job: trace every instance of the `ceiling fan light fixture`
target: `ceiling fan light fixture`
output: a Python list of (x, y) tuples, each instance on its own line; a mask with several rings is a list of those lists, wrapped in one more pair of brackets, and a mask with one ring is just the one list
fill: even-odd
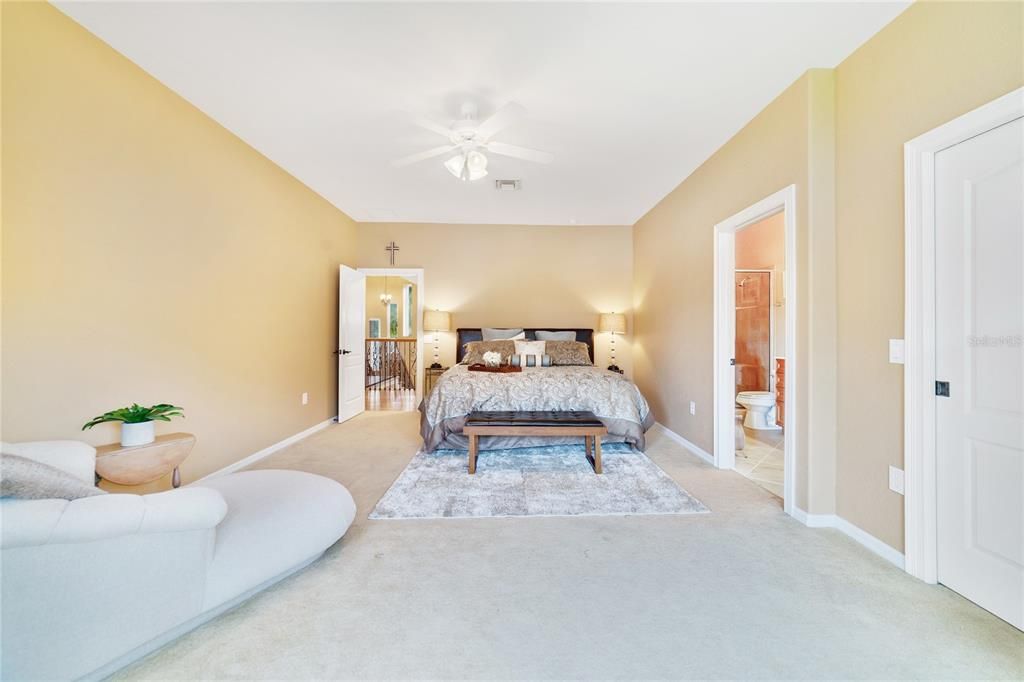
[(447, 170), (455, 177), (461, 179), (466, 163), (466, 159), (464, 155), (460, 153), (447, 160), (444, 164)]
[(449, 172), (455, 177), (465, 181), (473, 181), (481, 179), (487, 175), (487, 157), (481, 152), (474, 150), (467, 153), (461, 153), (454, 156), (447, 160), (444, 165)]

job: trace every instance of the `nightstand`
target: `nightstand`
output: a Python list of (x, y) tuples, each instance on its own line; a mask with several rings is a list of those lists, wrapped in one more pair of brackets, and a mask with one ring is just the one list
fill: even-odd
[[(126, 447), (116, 443), (96, 447), (96, 474), (101, 487), (111, 492), (148, 492), (165, 487), (166, 481), (160, 486), (156, 483), (170, 474), (170, 484), (172, 488), (180, 487), (179, 465), (190, 455), (195, 443), (195, 436), (188, 433), (173, 433), (159, 436), (150, 444)], [(142, 486), (150, 483), (145, 491), (121, 489), (126, 486)]]
[(432, 368), (428, 366), (425, 370), (425, 384), (424, 397), (428, 396), (436, 384), (437, 380), (443, 373), (449, 369), (448, 367)]

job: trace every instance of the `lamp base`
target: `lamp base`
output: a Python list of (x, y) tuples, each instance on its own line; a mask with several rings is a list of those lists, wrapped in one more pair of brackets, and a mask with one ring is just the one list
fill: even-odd
[(611, 371), (617, 372), (621, 372), (620, 368), (616, 365), (612, 364), (606, 368)]
[(435, 362), (430, 365), (430, 369), (438, 369), (442, 368), (442, 366), (439, 362)]

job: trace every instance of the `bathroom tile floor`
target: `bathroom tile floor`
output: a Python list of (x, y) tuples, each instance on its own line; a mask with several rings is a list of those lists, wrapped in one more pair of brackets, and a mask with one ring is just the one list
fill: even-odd
[(743, 428), (746, 436), (745, 449), (736, 451), (735, 470), (781, 499), (784, 494), (784, 444), (783, 431), (766, 431)]

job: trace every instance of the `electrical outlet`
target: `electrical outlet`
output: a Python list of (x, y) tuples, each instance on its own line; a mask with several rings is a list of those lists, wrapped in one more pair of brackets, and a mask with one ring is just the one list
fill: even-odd
[(891, 465), (889, 467), (889, 487), (892, 491), (902, 495), (904, 494), (904, 483), (905, 479), (903, 470)]
[(695, 401), (690, 401), (689, 406), (689, 411), (691, 415), (695, 415), (696, 413), (696, 405)]
[(307, 405), (309, 401), (309, 397), (308, 392), (303, 392), (301, 396), (301, 401), (302, 405)]

